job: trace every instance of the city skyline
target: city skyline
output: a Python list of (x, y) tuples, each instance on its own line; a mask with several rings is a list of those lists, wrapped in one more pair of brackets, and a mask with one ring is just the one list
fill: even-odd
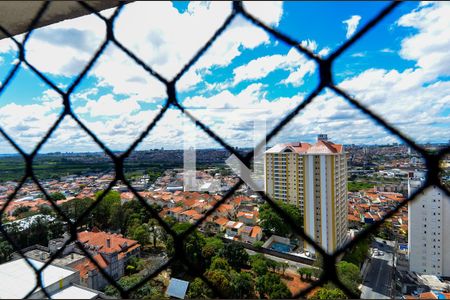
[[(449, 83), (446, 77), (449, 73), (444, 50), (448, 40), (446, 12), (450, 11), (447, 3), (410, 3), (401, 6), (336, 61), (334, 68), (335, 82), (414, 140), (418, 142), (447, 142), (446, 130), (449, 124), (448, 89)], [(303, 56), (239, 17), (177, 85), (180, 102), (233, 146), (244, 147), (252, 145), (248, 129), (254, 119), (265, 120), (269, 131), (317, 85), (317, 67)], [(165, 99), (163, 85), (152, 78), (110, 45), (72, 96), (74, 112), (109, 147), (118, 151), (126, 149), (152, 119)], [(171, 78), (221, 23), (231, 9), (230, 3), (192, 4), (167, 2), (158, 4), (136, 3), (127, 4), (117, 21), (115, 31), (117, 38), (164, 76)], [(245, 4), (248, 10), (269, 24), (301, 41), (303, 46), (324, 57), (344, 42), (385, 6), (385, 2), (352, 4), (342, 3), (293, 3)], [(28, 60), (64, 90), (92, 54), (103, 38), (104, 26), (95, 16), (86, 16), (37, 29), (26, 46)], [(312, 140), (318, 133), (325, 132), (342, 144), (386, 144), (400, 141), (330, 91), (321, 94), (270, 143), (276, 144), (281, 141)], [(32, 149), (55, 120), (61, 108), (61, 99), (26, 68), (22, 68), (0, 97), (0, 124), (27, 152)], [(42, 149), (42, 153), (63, 151), (69, 148), (74, 152), (99, 151), (98, 146), (67, 117)], [(170, 108), (161, 121), (137, 149), (159, 148), (174, 149), (183, 135), (181, 112)], [(0, 42), (1, 82), (14, 62), (16, 53), (10, 41), (3, 38)], [(199, 133), (199, 148), (218, 144), (192, 125), (191, 130)], [(140, 12), (145, 5), (152, 6), (156, 19), (143, 17)], [(13, 149), (1, 138), (0, 153), (13, 153)], [(321, 18), (314, 19), (312, 12), (320, 12)], [(196, 33), (194, 38), (183, 30)], [(135, 18), (147, 23), (137, 24)], [(212, 26), (200, 26), (207, 21)], [(171, 18), (160, 18), (167, 13)], [(422, 103), (428, 103), (425, 111)], [(252, 113), (256, 109), (262, 113)]]

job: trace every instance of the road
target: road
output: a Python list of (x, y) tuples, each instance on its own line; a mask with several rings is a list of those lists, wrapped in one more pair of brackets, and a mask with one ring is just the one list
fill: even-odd
[(368, 268), (363, 282), (361, 298), (364, 299), (389, 299), (391, 294), (391, 285), (393, 270), (393, 248), (391, 245), (382, 243), (382, 241), (378, 240), (374, 242), (372, 247), (383, 251), (385, 255), (378, 255), (376, 256), (372, 255), (370, 264)]

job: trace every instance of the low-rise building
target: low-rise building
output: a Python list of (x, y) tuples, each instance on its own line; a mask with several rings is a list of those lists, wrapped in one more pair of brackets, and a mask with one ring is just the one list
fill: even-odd
[[(39, 287), (32, 292), (36, 285), (36, 274), (29, 264), (37, 269), (41, 269), (44, 263), (30, 258), (25, 259), (21, 258), (0, 265), (0, 298), (18, 299), (19, 298), (39, 299), (46, 298), (44, 291)], [(80, 281), (79, 271), (70, 268), (51, 264), (41, 272), (42, 283), (47, 293), (54, 299), (97, 299), (102, 293), (79, 285)]]
[[(85, 249), (89, 251), (93, 258), (106, 273), (116, 280), (120, 279), (124, 275), (126, 262), (133, 256), (140, 256), (140, 245), (137, 241), (125, 238), (121, 235), (108, 233), (99, 231), (83, 231), (78, 234), (78, 240), (84, 245)], [(81, 283), (93, 289), (102, 289), (109, 283), (100, 272), (93, 262), (86, 258), (85, 260), (74, 266), (74, 268), (80, 271)]]

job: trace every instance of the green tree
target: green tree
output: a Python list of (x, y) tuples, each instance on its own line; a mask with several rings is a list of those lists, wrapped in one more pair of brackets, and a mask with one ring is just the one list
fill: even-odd
[(189, 285), (187, 294), (188, 298), (195, 299), (209, 299), (213, 297), (213, 293), (212, 291), (204, 281), (197, 277)]
[(232, 274), (231, 284), (232, 290), (232, 298), (238, 299), (255, 298), (254, 292), (255, 286), (255, 284), (251, 274), (248, 272), (240, 272), (240, 273), (233, 271)]
[[(292, 229), (284, 219), (274, 211), (268, 203), (266, 203), (260, 207), (260, 223), (262, 228), (267, 232), (278, 235), (283, 236), (288, 236), (292, 233)], [(277, 205), (288, 215), (292, 218), (295, 223), (303, 227), (303, 218), (301, 214), (299, 209), (294, 205), (277, 201)]]
[(52, 208), (47, 206), (48, 205), (42, 205), (40, 206), (39, 207), (38, 212), (39, 214), (48, 215), (54, 215), (55, 213), (55, 212)]
[[(141, 287), (134, 291), (130, 293), (130, 298), (135, 299), (157, 299), (166, 298), (163, 293), (161, 285), (154, 280), (150, 280)], [(124, 276), (117, 282), (121, 287), (125, 289), (129, 289), (141, 281), (143, 277), (136, 274), (128, 276)], [(119, 291), (112, 285), (108, 285), (105, 289), (105, 294), (109, 296), (120, 297)]]
[(224, 270), (220, 269), (216, 269), (212, 270), (211, 269), (205, 272), (205, 276), (218, 291), (223, 297), (230, 297), (232, 292), (231, 287), (231, 278), (230, 273)]
[(205, 260), (206, 265), (210, 265), (211, 259), (215, 256), (223, 249), (224, 245), (223, 241), (219, 238), (215, 237), (207, 237), (209, 238), (205, 238), (205, 244), (202, 248), (202, 254)]
[(140, 244), (144, 246), (148, 244), (150, 241), (150, 234), (148, 228), (149, 227), (145, 224), (142, 224), (135, 227), (130, 230), (130, 234), (131, 238), (138, 241), (139, 243)]
[(251, 267), (252, 271), (256, 273), (258, 276), (262, 276), (268, 273), (269, 269), (267, 260), (262, 254), (259, 254), (251, 256)]
[[(202, 249), (205, 244), (205, 237), (197, 230), (195, 230), (184, 239), (182, 244), (184, 252), (184, 260), (189, 262), (192, 265), (199, 268), (201, 270), (205, 270), (206, 266), (205, 261), (202, 254)], [(169, 237), (166, 243), (166, 250), (169, 257), (175, 256), (175, 244), (173, 238)], [(172, 228), (178, 235), (190, 228), (191, 224), (187, 223), (176, 223)], [(177, 274), (186, 268), (178, 261), (177, 261), (172, 264), (172, 273)]]
[(388, 220), (384, 222), (383, 222), (380, 227), (379, 226), (375, 232), (375, 235), (380, 238), (384, 239), (391, 240), (394, 238), (392, 221)]
[(30, 207), (28, 206), (20, 206), (14, 210), (12, 214), (14, 217), (18, 217), (21, 216), (26, 213), (30, 211)]
[(49, 195), (52, 200), (54, 200), (59, 201), (57, 200), (62, 200), (66, 199), (65, 195), (60, 192), (54, 192)]
[(289, 266), (289, 264), (285, 262), (281, 262), (280, 261), (279, 266), (281, 270), (283, 275), (284, 275), (284, 274), (286, 270)]
[(366, 258), (368, 257), (369, 253), (369, 246), (371, 242), (371, 238), (370, 237), (366, 237), (349, 250), (345, 255), (343, 259), (343, 260), (354, 264), (360, 267), (361, 267)]
[(121, 203), (120, 196), (119, 192), (115, 191), (110, 191), (100, 200), (99, 199), (104, 193), (104, 191), (95, 193), (95, 197), (96, 201), (100, 201), (100, 202), (95, 208), (93, 212), (94, 221), (95, 225), (102, 229), (107, 229), (115, 226), (110, 222), (114, 221), (112, 218), (113, 213)]
[(253, 246), (259, 249), (260, 248), (262, 248), (263, 244), (263, 242), (261, 241), (255, 241), (253, 244)]
[(113, 230), (121, 230), (124, 226), (124, 221), (125, 221), (124, 217), (124, 212), (122, 208), (122, 206), (120, 202), (114, 202), (111, 207), (110, 210), (110, 214), (108, 222), (109, 224), (109, 228)]
[(239, 243), (236, 243), (232, 242), (230, 243), (226, 243), (223, 248), (220, 252), (220, 255), (226, 259), (230, 265), (231, 266), (236, 269), (239, 270), (244, 266), (248, 265), (249, 256), (244, 247)]
[(213, 258), (209, 270), (214, 270), (218, 269), (223, 270), (229, 272), (231, 271), (231, 268), (229, 264), (226, 259), (225, 259), (221, 257), (217, 256)]
[(345, 293), (341, 290), (337, 288), (332, 288), (320, 287), (312, 296), (307, 299), (316, 300), (336, 299), (347, 299), (347, 297)]
[(4, 263), (10, 260), (11, 258), (11, 254), (13, 253), (13, 249), (9, 242), (5, 240), (2, 239), (4, 238), (0, 238), (0, 263)]
[[(94, 202), (94, 200), (86, 197), (86, 198), (79, 199), (75, 199), (64, 203), (60, 205), (61, 210), (72, 220), (76, 220), (80, 218), (82, 214), (84, 214), (88, 209)], [(92, 222), (92, 213), (90, 213), (82, 219), (80, 225), (87, 225), (87, 224)]]
[(338, 276), (342, 283), (347, 287), (354, 293), (358, 296), (360, 294), (360, 290), (358, 288), (359, 285), (362, 281), (359, 268), (354, 264), (344, 261), (340, 261), (336, 266)]
[(317, 273), (317, 269), (306, 267), (301, 267), (303, 268), (299, 268), (297, 271), (302, 279), (304, 278), (306, 280), (311, 280), (313, 275), (314, 277)]
[(281, 281), (281, 277), (277, 274), (269, 273), (262, 276), (259, 276), (256, 281), (256, 289), (258, 292), (260, 298), (269, 297), (273, 299), (275, 298), (278, 299), (290, 298), (292, 295), (286, 285)]
[(144, 261), (143, 259), (135, 256), (132, 256), (127, 262), (126, 271), (128, 276), (129, 275), (141, 271), (145, 268)]

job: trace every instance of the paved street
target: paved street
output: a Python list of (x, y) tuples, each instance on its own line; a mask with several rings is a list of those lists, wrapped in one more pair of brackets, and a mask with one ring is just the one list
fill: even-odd
[(366, 299), (389, 299), (390, 297), (391, 286), (393, 265), (392, 263), (393, 255), (392, 248), (389, 244), (385, 244), (377, 240), (371, 247), (376, 248), (384, 252), (384, 255), (372, 255), (371, 261), (364, 279), (362, 290), (361, 298)]

